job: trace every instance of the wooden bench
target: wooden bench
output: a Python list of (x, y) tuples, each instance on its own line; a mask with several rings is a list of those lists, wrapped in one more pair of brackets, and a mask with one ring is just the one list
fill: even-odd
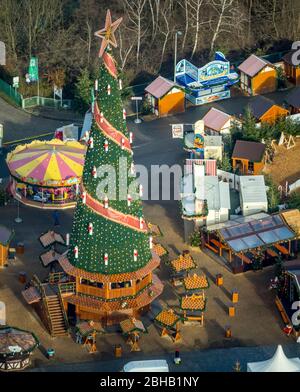
[(251, 264), (252, 262), (248, 257), (243, 254), (239, 254), (239, 253), (235, 255), (238, 257), (244, 262), (248, 264)]
[(219, 241), (215, 239), (210, 239), (210, 242), (217, 246), (217, 247), (227, 250), (229, 250), (229, 247)]
[(283, 246), (278, 244), (273, 245), (277, 248), (275, 249), (278, 249), (281, 253), (285, 255), (289, 255), (289, 251)]
[(271, 249), (267, 249), (266, 251), (269, 256), (274, 257), (278, 257), (278, 254), (274, 251)]
[(214, 252), (214, 253), (219, 254), (219, 250), (216, 249), (208, 243), (205, 243), (205, 246)]

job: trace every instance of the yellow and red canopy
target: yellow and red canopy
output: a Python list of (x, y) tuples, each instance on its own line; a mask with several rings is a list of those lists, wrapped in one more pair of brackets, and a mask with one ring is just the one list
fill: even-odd
[(65, 186), (75, 184), (80, 182), (82, 174), (86, 147), (77, 141), (70, 141), (64, 142), (57, 139), (49, 141), (34, 141), (30, 144), (19, 146), (12, 152), (7, 155), (7, 162), (11, 175), (22, 180), (24, 182), (44, 186)]

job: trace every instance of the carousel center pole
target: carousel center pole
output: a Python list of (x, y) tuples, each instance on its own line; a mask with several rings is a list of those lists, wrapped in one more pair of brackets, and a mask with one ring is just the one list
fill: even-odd
[(20, 218), (20, 203), (18, 199), (17, 204), (17, 216), (14, 221), (17, 223), (22, 223), (22, 218)]

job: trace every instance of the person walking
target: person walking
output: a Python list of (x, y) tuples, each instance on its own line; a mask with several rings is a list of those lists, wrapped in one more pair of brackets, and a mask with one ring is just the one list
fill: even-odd
[(53, 213), (54, 225), (55, 226), (60, 226), (58, 211), (56, 209)]
[(177, 365), (181, 364), (181, 360), (179, 351), (177, 350), (176, 349), (174, 359), (174, 363)]

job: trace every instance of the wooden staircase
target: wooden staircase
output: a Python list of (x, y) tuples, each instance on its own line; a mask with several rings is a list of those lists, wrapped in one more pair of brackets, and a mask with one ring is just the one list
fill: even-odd
[(62, 304), (58, 295), (57, 295), (46, 296), (46, 300), (48, 313), (50, 325), (50, 332), (52, 337), (63, 336), (68, 334), (68, 326), (67, 321)]

